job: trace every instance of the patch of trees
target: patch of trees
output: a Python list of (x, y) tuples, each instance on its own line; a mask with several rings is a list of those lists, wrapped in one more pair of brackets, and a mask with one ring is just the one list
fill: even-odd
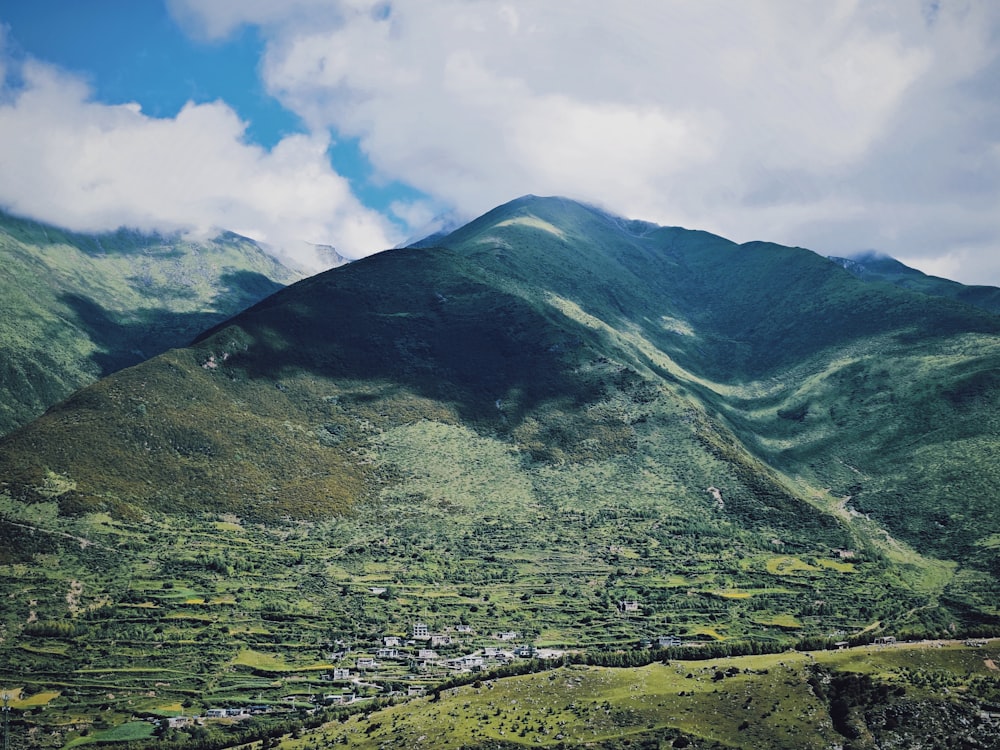
[(86, 633), (86, 627), (81, 623), (71, 620), (45, 620), (25, 624), (23, 631), (23, 635), (34, 637), (65, 638), (71, 638)]

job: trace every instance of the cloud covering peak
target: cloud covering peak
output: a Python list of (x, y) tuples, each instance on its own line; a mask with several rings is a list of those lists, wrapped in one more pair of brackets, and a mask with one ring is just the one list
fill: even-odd
[(397, 231), (380, 214), (361, 205), (347, 181), (332, 169), (327, 155), (331, 139), (327, 131), (288, 135), (269, 150), (245, 140), (246, 125), (225, 102), (188, 103), (174, 117), (158, 118), (145, 115), (137, 103), (110, 105), (92, 100), (90, 87), (80, 78), (30, 58), (17, 65), (18, 86), (5, 85), (0, 105), (0, 204), (9, 211), (80, 231), (102, 231), (125, 226), (140, 229), (211, 235), (225, 229), (259, 240), (292, 264), (314, 270), (323, 264), (306, 243), (324, 244), (334, 236), (340, 253), (356, 258), (392, 246)]
[[(567, 195), (631, 217), (712, 231), (739, 241), (762, 239), (809, 247), (825, 255), (845, 255), (871, 246), (924, 270), (966, 282), (1000, 283), (1000, 5), (987, 0), (841, 0), (776, 4), (767, 0), (642, 0), (542, 3), (524, 0), (411, 0), (403, 4), (372, 0), (168, 0), (172, 17), (199, 43), (220, 44), (251, 27), (262, 41), (259, 72), (265, 91), (301, 120), (304, 131), (266, 149), (251, 143), (238, 116), (222, 101), (193, 104), (166, 120), (92, 101), (81, 82), (51, 71), (1, 100), (0, 126), (21, 140), (41, 128), (48, 148), (26, 148), (40, 168), (23, 195), (0, 181), (0, 203), (51, 207), (50, 195), (64, 194), (80, 222), (120, 215), (133, 222), (223, 226), (276, 243), (287, 237), (334, 245), (352, 256), (388, 247), (430, 217), (450, 211), (468, 218), (525, 193)], [(353, 142), (367, 164), (363, 178), (327, 159), (330, 143)], [(418, 197), (377, 204), (362, 198), (364, 183), (408, 185)], [(105, 164), (121, 146), (152, 180), (130, 174), (127, 163)], [(76, 117), (86, 128), (61, 126)]]
[[(472, 216), (521, 193), (568, 194), (634, 217), (713, 230), (738, 240), (769, 239), (835, 253), (873, 246), (926, 268), (971, 281), (985, 273), (1000, 284), (1000, 144), (999, 5), (981, 0), (771, 3), (765, 0), (685, 2), (638, 0), (612, 5), (596, 0), (568, 4), (485, 0), (427, 0), (393, 4), (381, 2), (294, 3), (285, 14), (233, 0), (175, 0), (174, 6), (207, 35), (228, 33), (241, 24), (257, 24), (269, 40), (262, 70), (267, 89), (317, 130), (327, 128), (358, 138), (378, 173), (411, 184), (436, 200)], [(329, 12), (319, 23), (312, 12), (320, 5)]]

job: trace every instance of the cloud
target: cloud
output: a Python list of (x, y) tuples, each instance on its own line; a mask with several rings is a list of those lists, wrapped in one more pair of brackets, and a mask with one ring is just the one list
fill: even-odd
[(968, 278), (987, 268), (1000, 285), (1000, 273), (984, 259), (1000, 238), (997, 156), (1000, 6), (985, 0), (836, 1), (799, 3), (642, 0), (541, 3), (524, 0), (411, 0), (406, 3), (349, 2), (276, 4), (230, 0), (173, 0), (174, 12), (205, 36), (222, 36), (242, 24), (258, 24), (268, 45), (261, 71), (268, 89), (315, 129), (356, 137), (380, 176), (413, 185), (438, 202), (472, 216), (521, 193), (555, 193), (585, 199), (638, 218), (708, 229), (739, 240), (769, 239), (840, 255), (871, 246), (929, 267), (947, 256), (964, 258), (954, 274)]
[(103, 231), (125, 226), (146, 230), (174, 231), (213, 234), (224, 228), (266, 243), (286, 259), (314, 271), (320, 261), (306, 243), (335, 245), (342, 254), (355, 257), (390, 247), (398, 238), (387, 220), (358, 203), (347, 181), (332, 170), (327, 153), (330, 144), (328, 133), (287, 136), (269, 151), (249, 143), (244, 139), (246, 125), (226, 103), (187, 104), (174, 118), (155, 118), (145, 115), (137, 104), (110, 105), (92, 101), (90, 88), (80, 79), (30, 58), (17, 65), (18, 86), (3, 85), (0, 109), (0, 204), (10, 211), (80, 231)]

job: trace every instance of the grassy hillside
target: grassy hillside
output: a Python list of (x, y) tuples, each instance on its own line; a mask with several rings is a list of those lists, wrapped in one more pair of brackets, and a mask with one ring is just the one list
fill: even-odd
[(443, 241), (493, 272), (545, 287), (557, 308), (613, 338), (619, 353), (637, 371), (664, 378), (706, 406), (758, 458), (796, 480), (796, 486), (830, 509), (871, 514), (895, 535), (933, 554), (967, 559), (977, 540), (1000, 531), (990, 489), (999, 485), (1000, 427), (996, 419), (1000, 381), (1000, 317), (960, 302), (879, 283), (861, 283), (836, 264), (805, 250), (758, 243), (739, 246), (708, 234), (623, 221), (565, 200), (525, 201), (505, 205)]
[[(419, 642), (341, 687), (372, 697), (441, 685), (460, 669), (446, 661), (497, 646), (502, 631), (520, 644), (613, 661), (669, 635), (694, 648), (746, 648), (780, 652), (794, 645), (993, 632), (1000, 622), (996, 601), (1000, 516), (991, 505), (996, 477), (1000, 317), (967, 304), (860, 279), (809, 251), (761, 243), (740, 246), (709, 234), (624, 220), (570, 201), (527, 197), (501, 207), (428, 247), (385, 252), (289, 286), (179, 348), (99, 380), (0, 442), (0, 591), (5, 593), (2, 683), (38, 694), (60, 691), (25, 727), (48, 728), (69, 742), (83, 736), (60, 727), (77, 710), (127, 734), (134, 713), (203, 712), (218, 704), (310, 705), (308, 695), (328, 692), (321, 674), (375, 657), (386, 635), (406, 639), (417, 621), (452, 639), (435, 658), (419, 658)], [(808, 695), (786, 690), (788, 726), (706, 733), (672, 715), (628, 714), (620, 726), (638, 741), (785, 747), (808, 730), (790, 718), (805, 702), (820, 712), (828, 694), (813, 687)], [(386, 724), (348, 742), (395, 742)], [(469, 747), (525, 740), (457, 734)], [(612, 742), (596, 715), (573, 725)], [(904, 710), (935, 712), (922, 696)], [(781, 690), (755, 677), (745, 690)], [(823, 724), (820, 741), (846, 735)]]
[(276, 263), (251, 241), (230, 234), (207, 242), (192, 242), (125, 231), (101, 235), (77, 234), (0, 213), (0, 258), (4, 267), (0, 295), (0, 435), (28, 421), (74, 391), (110, 373), (177, 346), (187, 345), (202, 330), (236, 313), (297, 278), (296, 274)]
[(771, 655), (660, 663), (634, 669), (613, 669), (573, 664), (504, 680), (481, 679), (469, 685), (323, 725), (296, 741), (288, 737), (280, 746), (287, 749), (343, 745), (359, 748), (400, 747), (469, 748), (575, 747), (605, 748), (779, 748), (968, 747), (991, 747), (1000, 741), (1000, 729), (977, 712), (975, 699), (993, 695), (999, 680), (983, 660), (991, 651), (950, 644), (939, 649), (917, 647)]

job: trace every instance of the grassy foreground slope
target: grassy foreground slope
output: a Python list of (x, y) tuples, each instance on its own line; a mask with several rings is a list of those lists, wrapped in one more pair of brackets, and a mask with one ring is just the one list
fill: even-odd
[(196, 242), (125, 231), (99, 235), (78, 234), (0, 213), (0, 259), (5, 270), (0, 285), (0, 435), (25, 423), (81, 387), (105, 375), (176, 346), (185, 345), (206, 328), (234, 314), (301, 276), (274, 261), (250, 240), (229, 234), (210, 241)]
[(968, 649), (958, 644), (722, 658), (702, 661), (675, 660), (629, 670), (573, 665), (502, 680), (483, 679), (468, 685), (324, 725), (296, 740), (288, 738), (280, 745), (286, 750), (342, 746), (361, 748), (399, 747), (464, 748), (583, 747), (611, 750), (618, 748), (780, 748), (789, 750), (892, 747), (923, 748), (991, 747), (1000, 742), (1000, 727), (978, 710), (979, 701), (992, 699), (1000, 681), (986, 663), (997, 647)]

